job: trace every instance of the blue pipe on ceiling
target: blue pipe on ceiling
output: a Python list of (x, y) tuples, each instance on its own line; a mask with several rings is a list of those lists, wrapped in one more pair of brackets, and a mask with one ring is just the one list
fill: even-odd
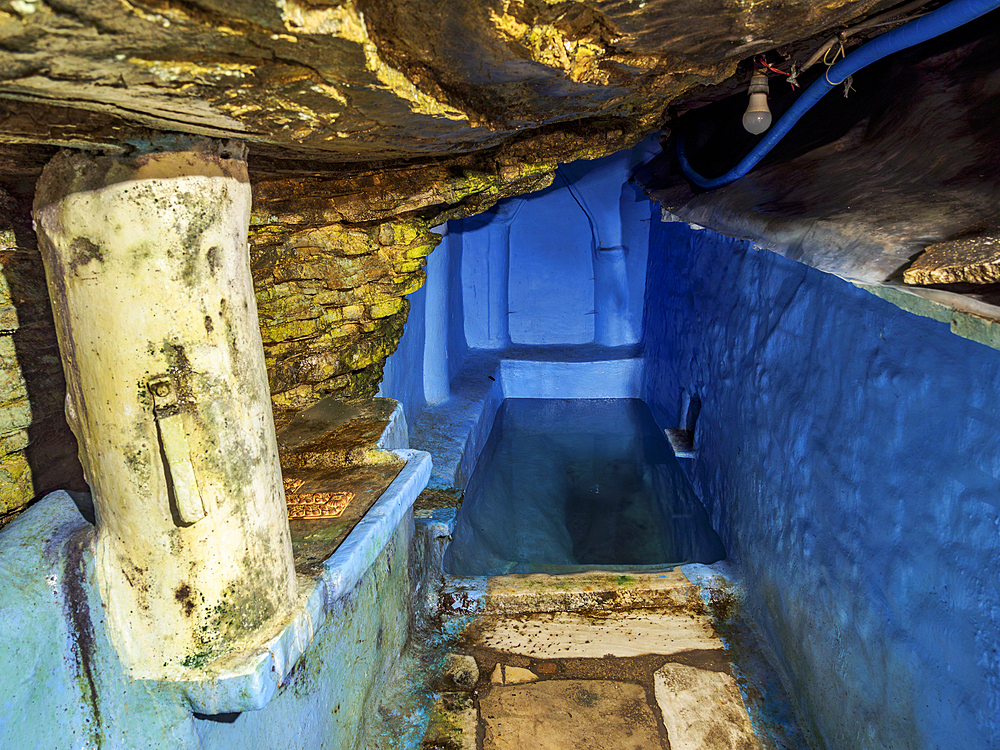
[(828, 69), (825, 75), (815, 82), (802, 94), (747, 156), (729, 172), (712, 179), (705, 178), (692, 168), (686, 156), (683, 135), (677, 141), (677, 155), (683, 173), (692, 182), (705, 189), (713, 189), (727, 185), (744, 176), (775, 146), (803, 115), (833, 88), (861, 69), (889, 55), (931, 39), (956, 28), (1000, 7), (1000, 0), (952, 0), (954, 1), (889, 32), (867, 43)]

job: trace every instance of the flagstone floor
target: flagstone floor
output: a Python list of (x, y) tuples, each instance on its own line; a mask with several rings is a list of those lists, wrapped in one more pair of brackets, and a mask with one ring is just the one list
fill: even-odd
[(595, 750), (754, 750), (794, 745), (757, 738), (741, 693), (760, 696), (759, 686), (749, 684), (716, 631), (715, 623), (696, 586), (677, 569), (661, 574), (625, 575), (602, 573), (568, 576), (529, 575), (491, 578), (482, 611), (465, 626), (440, 676), (438, 697), (423, 744), (424, 750), (541, 750), (575, 748)]

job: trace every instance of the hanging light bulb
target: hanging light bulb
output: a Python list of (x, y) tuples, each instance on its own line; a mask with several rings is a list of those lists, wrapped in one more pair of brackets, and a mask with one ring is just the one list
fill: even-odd
[(757, 135), (763, 133), (769, 128), (772, 121), (772, 116), (767, 104), (768, 86), (766, 75), (756, 74), (752, 76), (749, 88), (749, 103), (742, 119), (743, 127), (752, 134)]

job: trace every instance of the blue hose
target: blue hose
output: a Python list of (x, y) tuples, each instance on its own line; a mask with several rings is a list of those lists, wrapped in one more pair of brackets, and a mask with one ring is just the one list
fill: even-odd
[(952, 0), (954, 1), (905, 25), (897, 28), (867, 43), (828, 69), (825, 75), (810, 86), (785, 113), (768, 133), (742, 161), (726, 174), (713, 179), (704, 178), (692, 168), (686, 156), (683, 136), (678, 139), (677, 154), (682, 171), (687, 178), (702, 188), (713, 189), (724, 186), (744, 176), (775, 146), (803, 115), (833, 88), (861, 69), (891, 54), (931, 39), (971, 21), (1000, 6), (1000, 0)]

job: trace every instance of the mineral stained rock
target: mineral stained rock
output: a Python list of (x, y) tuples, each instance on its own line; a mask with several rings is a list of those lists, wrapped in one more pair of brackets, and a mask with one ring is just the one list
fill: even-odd
[(904, 273), (904, 280), (906, 284), (923, 285), (966, 283), (975, 284), (995, 284), (1000, 282), (1000, 215), (996, 215), (962, 232), (956, 238), (930, 245)]

